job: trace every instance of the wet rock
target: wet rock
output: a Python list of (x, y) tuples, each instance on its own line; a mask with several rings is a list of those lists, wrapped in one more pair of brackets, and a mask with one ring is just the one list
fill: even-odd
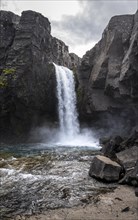
[[(114, 143), (117, 147), (123, 142), (123, 138), (120, 136), (115, 136), (114, 139)], [(118, 151), (120, 150), (115, 150)]]
[(114, 158), (115, 160), (116, 156), (116, 146), (113, 140), (110, 140), (110, 141), (106, 143), (103, 147), (101, 151), (103, 154), (103, 155), (112, 159)]
[(97, 156), (93, 158), (90, 168), (89, 173), (90, 176), (93, 177), (101, 179), (101, 180), (110, 182), (114, 181), (118, 181), (120, 177), (121, 169), (122, 169), (120, 165), (117, 163), (113, 161), (107, 157), (103, 156)]
[(114, 138), (109, 138), (104, 140), (103, 138), (103, 141), (101, 143), (102, 147), (101, 151), (103, 154), (103, 155), (115, 160), (117, 160), (117, 158), (116, 153), (121, 151), (122, 149), (121, 143), (123, 142), (123, 138), (119, 136), (115, 136)]
[(118, 182), (121, 184), (125, 184), (132, 185), (138, 187), (138, 159), (134, 167), (128, 168), (126, 169), (126, 173), (124, 177)]
[(111, 138), (109, 137), (101, 137), (99, 140), (99, 144), (102, 146), (107, 145), (105, 144), (109, 143)]
[(122, 151), (116, 154), (118, 159), (123, 163), (124, 167), (126, 170), (129, 169), (133, 168), (135, 166), (137, 159), (138, 161), (138, 156), (137, 151), (138, 153), (138, 147), (136, 146), (134, 146), (130, 148)]
[(138, 139), (138, 128), (133, 131), (131, 133), (128, 138), (125, 139), (121, 144), (122, 147), (125, 148), (130, 148), (135, 145), (138, 146), (138, 141), (137, 143)]

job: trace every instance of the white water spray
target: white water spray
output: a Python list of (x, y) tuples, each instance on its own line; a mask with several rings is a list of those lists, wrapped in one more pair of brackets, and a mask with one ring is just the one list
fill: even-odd
[(59, 124), (60, 124), (59, 139), (57, 144), (67, 146), (85, 146), (97, 148), (97, 140), (94, 139), (92, 134), (89, 130), (85, 129), (80, 131), (80, 127), (78, 119), (78, 114), (76, 108), (76, 101), (75, 84), (74, 75), (72, 71), (65, 67), (54, 64), (56, 73), (57, 87), (58, 108)]

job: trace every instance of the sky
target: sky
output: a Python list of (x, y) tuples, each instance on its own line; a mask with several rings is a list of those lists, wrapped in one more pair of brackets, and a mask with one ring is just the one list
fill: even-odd
[(86, 51), (91, 49), (102, 37), (102, 33), (106, 27), (111, 17), (116, 15), (127, 14), (133, 14), (136, 12), (138, 5), (138, 0), (0, 0), (0, 10), (6, 10), (11, 11), (15, 13), (21, 15), (21, 12), (25, 10), (31, 10), (36, 11), (42, 14), (50, 20), (52, 31), (52, 35), (63, 41), (67, 45), (69, 46), (69, 51), (75, 53), (81, 57), (86, 53)]

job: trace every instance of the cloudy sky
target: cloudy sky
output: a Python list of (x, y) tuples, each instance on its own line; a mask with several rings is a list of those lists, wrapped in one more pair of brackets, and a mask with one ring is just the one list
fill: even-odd
[(33, 10), (41, 13), (45, 16), (49, 18), (52, 28), (52, 35), (60, 39), (66, 43), (69, 47), (69, 51), (78, 54), (80, 57), (85, 54), (85, 52), (93, 47), (100, 39), (103, 31), (107, 25), (111, 17), (115, 15), (126, 14), (132, 14), (136, 12), (138, 3), (138, 0), (0, 0), (0, 6), (2, 10), (8, 10), (20, 15), (23, 10)]

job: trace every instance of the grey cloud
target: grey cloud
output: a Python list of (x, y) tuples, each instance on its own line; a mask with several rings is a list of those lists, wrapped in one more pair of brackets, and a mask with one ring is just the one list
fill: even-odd
[(6, 7), (7, 6), (7, 2), (3, 1), (5, 0), (0, 0), (0, 9), (1, 11), (1, 7)]
[(65, 15), (63, 16), (61, 21), (52, 21), (52, 27), (59, 32), (65, 32), (70, 38), (67, 43), (71, 45), (76, 44), (76, 43), (81, 44), (88, 43), (92, 41), (98, 41), (100, 38), (104, 29), (112, 16), (122, 14), (129, 14), (135, 13), (137, 6), (137, 0), (131, 0), (127, 1), (125, 0), (114, 0), (98, 1), (89, 0), (87, 1), (79, 1), (81, 8), (80, 12), (74, 16), (69, 16)]

